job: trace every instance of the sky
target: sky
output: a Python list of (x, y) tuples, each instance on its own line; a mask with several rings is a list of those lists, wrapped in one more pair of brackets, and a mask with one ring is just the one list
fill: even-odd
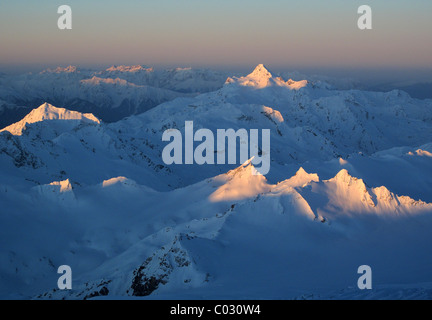
[[(120, 1), (106, 0), (65, 0), (61, 1), (45, 0), (1, 0), (0, 5), (0, 71), (18, 67), (47, 67), (73, 65), (84, 66), (131, 64), (141, 64), (151, 66), (198, 66), (230, 68), (250, 68), (260, 63), (273, 68), (302, 70), (307, 68), (376, 70), (383, 69), (432, 70), (432, 0), (376, 0), (372, 1), (320, 0), (297, 1), (283, 0), (127, 0)], [(373, 30), (359, 30), (357, 26), (358, 15), (357, 10), (361, 4), (368, 4), (372, 7)], [(58, 15), (57, 10), (62, 3), (72, 7), (72, 30), (59, 30), (57, 26)]]

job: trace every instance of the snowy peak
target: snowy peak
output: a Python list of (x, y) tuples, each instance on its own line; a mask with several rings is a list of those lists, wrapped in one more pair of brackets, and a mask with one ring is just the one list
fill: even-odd
[(257, 79), (267, 79), (267, 80), (273, 77), (269, 70), (262, 64), (259, 64), (254, 70), (252, 73), (247, 76), (247, 77)]
[(319, 182), (319, 176), (316, 174), (310, 174), (305, 171), (301, 166), (294, 176), (286, 180), (281, 182), (277, 185), (277, 189), (284, 189), (288, 187), (293, 187), (291, 188), (299, 187), (303, 187), (310, 183), (311, 182)]
[(270, 80), (271, 80), (273, 76), (272, 75), (263, 64), (259, 64), (254, 70), (253, 72), (246, 76), (238, 79), (240, 85), (243, 86), (249, 86), (257, 88), (264, 88), (270, 85)]
[(306, 80), (298, 81), (294, 81), (290, 79), (288, 81), (284, 81), (281, 77), (274, 77), (271, 73), (263, 64), (259, 64), (252, 73), (244, 77), (236, 78), (238, 77), (228, 78), (225, 84), (237, 83), (238, 85), (248, 87), (252, 87), (256, 89), (262, 89), (273, 86), (278, 87), (282, 87), (287, 88), (291, 90), (298, 90), (306, 86), (307, 82)]
[(406, 196), (399, 196), (393, 193), (383, 186), (375, 188), (368, 188), (362, 180), (351, 176), (346, 169), (343, 169), (332, 179), (324, 181), (325, 189), (325, 193), (329, 200), (328, 207), (335, 208), (339, 208), (343, 211), (352, 212), (374, 212), (378, 214), (389, 213), (403, 214), (432, 209), (432, 204), (428, 204), (420, 200), (418, 201)]
[(75, 66), (70, 65), (67, 67), (58, 67), (54, 69), (47, 69), (41, 72), (41, 74), (50, 73), (73, 73), (77, 72), (77, 67)]
[(348, 185), (349, 186), (353, 185), (354, 184), (362, 186), (365, 186), (362, 179), (359, 179), (352, 176), (349, 173), (346, 169), (343, 169), (339, 171), (335, 177), (329, 180), (330, 181)]
[(66, 179), (66, 180), (54, 182), (53, 182), (48, 185), (57, 188), (60, 193), (69, 192), (73, 191), (72, 190), (72, 186), (69, 180), (70, 179)]
[(67, 179), (62, 181), (55, 181), (49, 184), (43, 185), (38, 186), (34, 188), (39, 195), (52, 201), (72, 201), (76, 200), (70, 180)]
[[(296, 172), (295, 176), (298, 177), (309, 177), (310, 175), (310, 174), (307, 173), (303, 168), (304, 167), (300, 167), (298, 171)], [(312, 175), (313, 176), (319, 177), (315, 174)]]
[(342, 170), (338, 172), (336, 176), (330, 180), (324, 181), (328, 188), (330, 192), (328, 194), (330, 198), (332, 198), (339, 203), (343, 198), (342, 207), (344, 202), (347, 208), (358, 204), (356, 200), (360, 200), (373, 208), (375, 205), (371, 195), (362, 179), (356, 178), (350, 175), (346, 169), (342, 169)]
[(109, 68), (105, 70), (108, 72), (127, 72), (131, 73), (142, 72), (152, 72), (154, 71), (153, 68), (148, 68), (141, 65), (125, 66), (127, 65), (114, 66), (114, 65)]
[(106, 188), (114, 186), (131, 186), (136, 187), (137, 185), (135, 181), (125, 178), (127, 177), (119, 176), (121, 177), (117, 177), (106, 180), (103, 181), (102, 186), (104, 188)]
[(226, 182), (210, 195), (210, 201), (215, 202), (238, 200), (254, 197), (261, 193), (265, 193), (270, 191), (271, 187), (267, 182), (267, 179), (259, 173), (252, 163), (252, 159), (250, 159), (236, 169), (230, 171), (226, 174), (216, 177), (215, 181), (222, 181)]
[(81, 121), (87, 123), (95, 123), (100, 124), (100, 120), (90, 113), (83, 114), (83, 113), (68, 110), (63, 108), (59, 108), (55, 107), (48, 103), (44, 103), (39, 107), (33, 110), (26, 116), (22, 120), (7, 127), (1, 130), (0, 132), (7, 131), (14, 135), (22, 135), (23, 131), (26, 129), (26, 125), (29, 124), (40, 122), (47, 120), (76, 120)]
[(317, 209), (315, 217), (323, 216), (323, 214), (335, 217), (341, 213), (352, 214), (372, 213), (377, 214), (411, 214), (418, 213), (428, 210), (432, 210), (432, 205), (422, 201), (418, 201), (406, 196), (398, 196), (384, 187), (371, 188), (367, 187), (363, 180), (352, 176), (344, 169), (338, 172), (334, 178), (320, 181), (319, 175), (308, 173), (301, 166), (294, 176), (275, 185), (269, 184), (264, 176), (256, 174), (256, 170), (250, 160), (239, 167), (213, 179), (217, 190), (210, 195), (209, 200), (213, 202), (225, 202), (251, 199), (259, 195), (265, 196), (276, 196), (283, 197), (289, 195), (294, 195), (294, 201), (307, 212), (313, 208)]

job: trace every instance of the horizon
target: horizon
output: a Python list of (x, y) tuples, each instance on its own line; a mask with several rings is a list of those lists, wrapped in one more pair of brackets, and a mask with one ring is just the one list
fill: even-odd
[(0, 71), (32, 69), (70, 65), (85, 66), (100, 65), (142, 64), (167, 67), (177, 66), (226, 70), (248, 70), (261, 62), (273, 70), (285, 70), (304, 72), (308, 70), (351, 70), (355, 71), (368, 70), (408, 71), (413, 74), (425, 69), (432, 75), (432, 47), (429, 32), (432, 28), (432, 23), (427, 13), (432, 11), (432, 3), (421, 0), (405, 3), (401, 0), (394, 1), (390, 4), (373, 3), (373, 30), (361, 30), (357, 29), (357, 9), (362, 2), (347, 3), (340, 0), (324, 3), (315, 0), (311, 3), (303, 4), (290, 1), (271, 0), (264, 3), (256, 1), (220, 1), (214, 3), (191, 0), (178, 1), (168, 0), (161, 3), (140, 3), (134, 0), (124, 1), (120, 4), (113, 1), (95, 2), (90, 3), (78, 0), (71, 3), (73, 30), (58, 30), (57, 25), (59, 3), (49, 0), (43, 0), (36, 3), (25, 0), (20, 2), (6, 1), (0, 5), (0, 41), (3, 47), (0, 53)]
[[(269, 65), (264, 62), (264, 66), (275, 76), (285, 73), (290, 73), (301, 76), (297, 77), (293, 80), (301, 80), (313, 77), (345, 80), (357, 83), (359, 89), (377, 91), (390, 91), (394, 89), (399, 89), (407, 91), (414, 97), (432, 99), (432, 94), (426, 92), (432, 83), (432, 68), (352, 68), (300, 67), (278, 66)], [(123, 65), (127, 66), (138, 65), (154, 68), (157, 71), (178, 68), (206, 69), (225, 73), (229, 76), (246, 75), (252, 72), (258, 64), (247, 66), (213, 66), (199, 65), (195, 66), (189, 65), (152, 65), (144, 63), (94, 64), (66, 64), (62, 65), (54, 64), (45, 64), (14, 66), (5, 66), (0, 64), (0, 75), (16, 76), (26, 74), (36, 74), (49, 69), (54, 69), (58, 67), (65, 68), (69, 66), (73, 66), (80, 70), (98, 71), (105, 70), (110, 67)], [(422, 89), (420, 95), (416, 94), (415, 88), (414, 92), (405, 88), (413, 85), (426, 85), (427, 89)]]

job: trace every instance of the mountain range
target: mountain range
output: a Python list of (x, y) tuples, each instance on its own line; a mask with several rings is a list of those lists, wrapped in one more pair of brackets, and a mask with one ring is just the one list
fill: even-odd
[(194, 96), (200, 93), (216, 90), (222, 86), (227, 77), (224, 73), (206, 69), (178, 68), (161, 70), (139, 65), (135, 66), (113, 66), (102, 71), (82, 69), (72, 66), (64, 68), (47, 69), (39, 73), (32, 73), (17, 75), (6, 75), (0, 76), (0, 126), (4, 127), (17, 121), (30, 111), (45, 102), (49, 102), (54, 105), (76, 111), (93, 113), (107, 122), (114, 122), (131, 115), (141, 113), (161, 103), (183, 96)]
[[(377, 92), (337, 89), (323, 81), (285, 79), (272, 74), (264, 65), (258, 65), (251, 74), (230, 76), (189, 69), (175, 69), (158, 72), (142, 66), (120, 66), (97, 72), (68, 67), (0, 81), (0, 96), (3, 128), (0, 132), (0, 199), (2, 206), (0, 217), (0, 261), (0, 296), (41, 299), (81, 299), (119, 297), (222, 299), (265, 299), (364, 298), (381, 296), (389, 298), (432, 298), (431, 279), (432, 167), (432, 100), (414, 99), (403, 91)], [(162, 133), (170, 128), (185, 132), (185, 121), (193, 121), (195, 129), (269, 129), (271, 134), (271, 170), (266, 176), (259, 174), (251, 162), (221, 165), (166, 165), (162, 160)], [(354, 288), (358, 280), (357, 267), (367, 264), (374, 270), (375, 291), (367, 293)], [(69, 291), (58, 291), (56, 267), (66, 264), (72, 266), (74, 287)], [(12, 116), (3, 118), (7, 109)]]

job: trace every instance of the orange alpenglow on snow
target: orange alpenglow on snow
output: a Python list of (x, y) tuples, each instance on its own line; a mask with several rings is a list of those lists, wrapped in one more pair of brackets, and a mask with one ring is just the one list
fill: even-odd
[(274, 77), (267, 69), (263, 64), (259, 64), (254, 70), (253, 72), (246, 76), (242, 77), (235, 77), (227, 79), (226, 84), (236, 83), (242, 86), (252, 87), (257, 89), (261, 89), (273, 86), (280, 87), (284, 87), (288, 88), (292, 90), (298, 90), (302, 88), (307, 86), (308, 82), (307, 80), (295, 81), (291, 79), (285, 81), (280, 77)]

